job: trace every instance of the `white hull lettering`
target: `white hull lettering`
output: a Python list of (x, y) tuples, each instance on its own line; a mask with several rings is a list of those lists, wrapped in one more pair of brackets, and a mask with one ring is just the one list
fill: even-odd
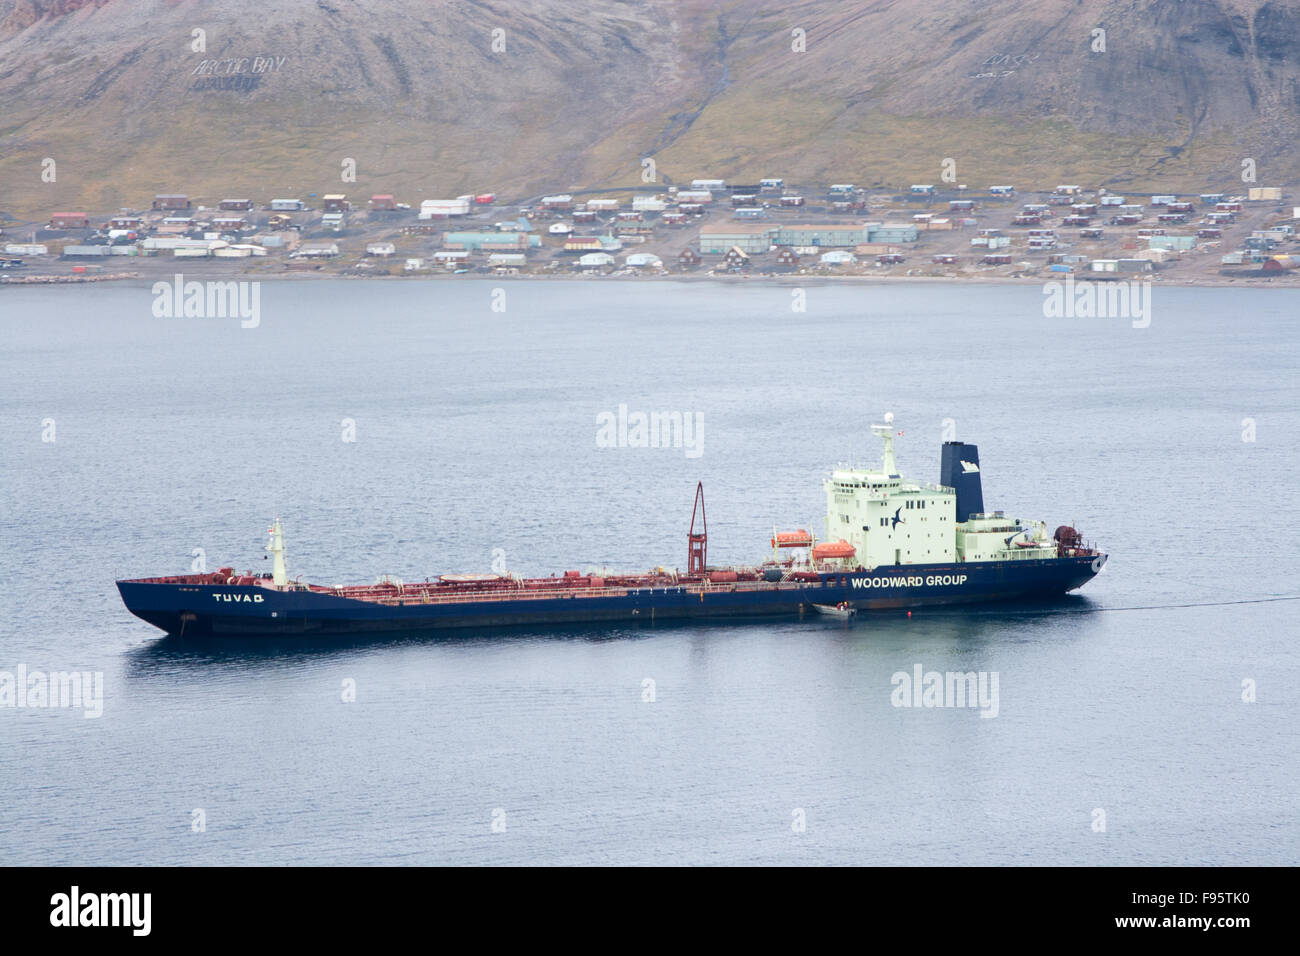
[(955, 586), (961, 586), (967, 579), (967, 575), (940, 575), (858, 578), (852, 579), (852, 586), (857, 589), (876, 588)]
[(257, 594), (254, 595), (242, 594), (214, 593), (213, 596), (216, 601), (222, 602), (253, 603), (262, 603), (264, 599), (263, 595)]

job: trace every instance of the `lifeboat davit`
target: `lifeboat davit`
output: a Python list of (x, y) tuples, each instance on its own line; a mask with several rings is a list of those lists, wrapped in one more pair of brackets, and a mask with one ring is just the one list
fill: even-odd
[(845, 541), (834, 541), (820, 544), (813, 548), (812, 554), (813, 560), (839, 559), (852, 558), (856, 552), (854, 546)]
[(776, 548), (807, 547), (812, 546), (812, 536), (808, 531), (801, 529), (797, 531), (776, 533), (771, 541), (771, 547)]

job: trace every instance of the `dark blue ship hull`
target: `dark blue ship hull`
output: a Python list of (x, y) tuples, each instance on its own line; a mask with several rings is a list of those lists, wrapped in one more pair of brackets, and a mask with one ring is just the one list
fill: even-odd
[(135, 581), (117, 581), (124, 603), (132, 613), (169, 634), (231, 636), (303, 634), (339, 634), (466, 627), (605, 622), (651, 622), (663, 620), (798, 615), (815, 605), (845, 602), (861, 610), (949, 605), (1057, 595), (1079, 588), (1097, 574), (1106, 555), (992, 562), (893, 566), (866, 571), (821, 574), (816, 581), (800, 582), (688, 585), (632, 589), (615, 595), (586, 596), (580, 593), (511, 598), (467, 596), (458, 600), (426, 602), (420, 597), (386, 603), (351, 599), (308, 589), (279, 590), (255, 585), (178, 584)]

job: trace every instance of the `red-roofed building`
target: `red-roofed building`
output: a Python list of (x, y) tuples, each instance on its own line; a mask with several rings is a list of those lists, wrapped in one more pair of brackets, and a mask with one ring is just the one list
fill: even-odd
[(55, 229), (65, 229), (86, 228), (90, 227), (90, 220), (85, 212), (56, 212), (51, 215), (50, 228)]

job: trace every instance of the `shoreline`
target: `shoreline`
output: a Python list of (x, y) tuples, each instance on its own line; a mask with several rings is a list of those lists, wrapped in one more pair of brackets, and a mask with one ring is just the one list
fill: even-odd
[[(290, 272), (267, 274), (252, 272), (212, 272), (205, 270), (201, 273), (170, 272), (149, 277), (138, 274), (86, 275), (49, 274), (8, 277), (0, 275), (0, 289), (7, 287), (25, 288), (108, 283), (151, 287), (158, 282), (172, 282), (177, 274), (186, 276), (186, 281), (228, 281), (288, 282), (338, 280), (346, 281), (412, 283), (416, 282), (469, 281), (484, 282), (569, 281), (619, 283), (671, 282), (678, 283), (721, 282), (736, 284), (763, 282), (779, 285), (802, 286), (850, 282), (874, 284), (902, 284), (906, 283), (996, 285), (1043, 285), (1048, 282), (1064, 282), (1068, 276), (1077, 284), (1085, 281), (1114, 282), (1115, 278), (1092, 277), (1090, 273), (1057, 274), (1033, 276), (835, 275), (759, 274), (663, 274), (612, 276), (573, 274), (460, 275), (431, 273), (412, 275), (361, 275), (333, 272)], [(1300, 274), (1282, 273), (1268, 276), (1252, 270), (1245, 275), (1166, 280), (1159, 275), (1131, 276), (1133, 280), (1157, 282), (1163, 287), (1179, 288), (1260, 287), (1275, 286), (1286, 288), (1300, 287)]]

